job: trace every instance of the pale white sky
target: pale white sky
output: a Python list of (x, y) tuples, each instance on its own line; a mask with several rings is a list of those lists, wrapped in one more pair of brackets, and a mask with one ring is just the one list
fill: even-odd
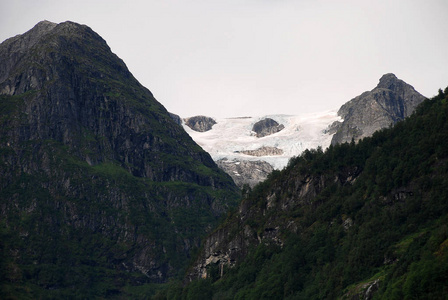
[(170, 111), (184, 117), (202, 114), (215, 117), (250, 116), (269, 114), (299, 114), (339, 108), (344, 103), (365, 91), (374, 88), (383, 74), (391, 72), (410, 84), (425, 96), (430, 97), (448, 85), (448, 0), (349, 0), (345, 1), (303, 0), (97, 0), (0, 0), (0, 42), (12, 36), (26, 32), (42, 19), (58, 23), (68, 20), (87, 25), (104, 38), (112, 49), (126, 64), (135, 77)]

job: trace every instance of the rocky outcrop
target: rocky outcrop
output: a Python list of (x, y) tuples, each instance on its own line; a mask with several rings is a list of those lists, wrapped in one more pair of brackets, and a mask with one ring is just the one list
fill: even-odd
[(265, 146), (264, 146), (254, 150), (247, 150), (237, 151), (237, 153), (240, 153), (252, 156), (258, 156), (256, 157), (265, 156), (276, 156), (281, 155), (283, 154), (283, 150), (275, 147)]
[(341, 127), (342, 123), (341, 121), (336, 121), (332, 123), (325, 129), (323, 131), (324, 134), (334, 135)]
[[(311, 205), (318, 194), (327, 187), (334, 184), (339, 185), (352, 184), (361, 173), (357, 168), (348, 168), (335, 174), (313, 175), (297, 173), (291, 174), (286, 181), (280, 181), (272, 185), (265, 198), (245, 199), (240, 205), (237, 213), (220, 226), (220, 228), (207, 237), (204, 243), (204, 247), (198, 258), (189, 271), (187, 279), (191, 281), (198, 278), (207, 278), (210, 268), (217, 265), (220, 270), (226, 267), (231, 267), (240, 262), (247, 254), (251, 247), (255, 247), (261, 243), (268, 244), (273, 244), (283, 247), (283, 238), (281, 233), (287, 231), (297, 233), (299, 229), (293, 220), (278, 219), (278, 216), (304, 206)], [(344, 227), (350, 228), (351, 224), (344, 223)]]
[(172, 118), (175, 123), (181, 126), (182, 124), (182, 120), (180, 116), (176, 114), (172, 113), (169, 113), (170, 117)]
[(270, 173), (274, 170), (272, 166), (268, 163), (264, 161), (256, 160), (258, 161), (240, 160), (235, 160), (221, 159), (216, 161), (217, 165), (228, 174), (231, 176), (237, 186), (242, 187), (246, 184), (252, 187), (258, 183), (265, 180)]
[[(250, 192), (243, 191), (244, 198), (237, 211), (228, 215), (225, 222), (207, 238), (197, 259), (188, 273), (188, 279), (209, 278), (209, 280), (187, 285), (184, 294), (202, 283), (210, 297), (273, 299), (291, 298), (306, 299), (315, 297), (321, 299), (388, 299), (395, 295), (412, 298), (417, 292), (421, 297), (444, 298), (444, 277), (447, 264), (443, 259), (447, 248), (446, 232), (433, 225), (447, 219), (448, 209), (443, 196), (446, 192), (448, 153), (441, 147), (435, 150), (427, 145), (446, 145), (448, 138), (446, 117), (448, 113), (448, 93), (439, 91), (439, 95), (423, 103), (412, 116), (392, 128), (383, 130), (357, 144), (347, 143), (330, 146), (325, 152), (320, 149), (304, 151), (302, 155), (292, 159), (282, 171), (273, 171), (265, 182), (258, 185)], [(440, 284), (435, 288), (429, 288), (421, 282), (421, 278)]]
[[(186, 262), (192, 248), (199, 246), (199, 239), (239, 197), (239, 193), (231, 178), (219, 169), (208, 154), (195, 144), (182, 127), (177, 125), (163, 106), (133, 77), (122, 60), (112, 53), (106, 42), (87, 26), (69, 22), (58, 24), (44, 21), (26, 33), (7, 40), (0, 46), (0, 218), (11, 232), (23, 233), (22, 246), (12, 246), (19, 269), (32, 263), (34, 269), (46, 265), (54, 266), (52, 270), (69, 269), (76, 273), (84, 264), (106, 269), (117, 282), (135, 284), (147, 282), (162, 282), (175, 275)], [(200, 212), (195, 218), (195, 229), (186, 224), (182, 213), (192, 216)], [(16, 220), (27, 219), (25, 223)]]
[[(228, 228), (219, 229), (207, 238), (204, 243), (204, 250), (201, 254), (201, 259), (197, 261), (187, 276), (187, 280), (191, 281), (198, 278), (206, 279), (209, 275), (209, 269), (215, 266), (219, 268), (221, 277), (223, 268), (233, 267), (247, 252), (250, 247), (259, 243), (257, 236), (249, 226), (245, 226), (240, 235), (234, 236), (232, 234)], [(227, 241), (224, 244), (223, 241)]]
[(366, 283), (362, 283), (350, 288), (348, 292), (344, 294), (343, 299), (358, 300), (368, 300), (373, 299), (374, 294), (379, 290), (381, 282), (380, 279), (376, 279)]
[(376, 131), (380, 129), (385, 128), (409, 116), (414, 110), (425, 98), (420, 94), (410, 85), (399, 79), (393, 74), (386, 74), (381, 77), (378, 85), (372, 91), (366, 92), (344, 104), (339, 110), (338, 114), (343, 120), (343, 122), (336, 122), (329, 130), (333, 132), (337, 129), (332, 139), (332, 144), (348, 142), (352, 140), (357, 141), (364, 137), (370, 136)]
[(212, 118), (204, 116), (195, 116), (188, 118), (184, 119), (185, 124), (193, 130), (200, 132), (205, 132), (211, 130), (214, 124), (215, 126), (216, 122), (213, 118)]
[(253, 125), (252, 131), (256, 133), (256, 136), (260, 138), (266, 136), (276, 133), (284, 129), (284, 125), (283, 124), (279, 124), (274, 120), (270, 118), (266, 118), (257, 122)]

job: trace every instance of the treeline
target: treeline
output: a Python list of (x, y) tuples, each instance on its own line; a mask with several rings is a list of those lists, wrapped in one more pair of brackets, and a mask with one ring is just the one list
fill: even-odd
[[(284, 170), (273, 172), (266, 181), (247, 192), (245, 201), (254, 202), (254, 209), (266, 205), (266, 199), (270, 191), (280, 186), (285, 190), (293, 190), (285, 184), (291, 182), (292, 177), (307, 174), (315, 176), (329, 174), (333, 177), (349, 171), (353, 180), (345, 183), (337, 182), (326, 186), (309, 206), (298, 206), (294, 210), (278, 212), (277, 218), (287, 222), (294, 221), (300, 231), (282, 230), (283, 245), (265, 242), (253, 247), (245, 259), (235, 267), (226, 269), (223, 276), (212, 266), (207, 279), (195, 281), (185, 286), (175, 282), (155, 295), (154, 299), (324, 299), (349, 298), (370, 292), (374, 299), (445, 299), (448, 294), (448, 101), (448, 88), (420, 105), (412, 116), (390, 128), (378, 131), (371, 137), (355, 142), (331, 146), (325, 152), (321, 149), (307, 150), (299, 156), (292, 159)], [(261, 215), (251, 225), (263, 229), (265, 217)]]

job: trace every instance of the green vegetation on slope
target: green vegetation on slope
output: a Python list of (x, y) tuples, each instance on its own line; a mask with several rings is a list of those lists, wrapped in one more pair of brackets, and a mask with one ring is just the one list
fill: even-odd
[[(226, 191), (184, 182), (156, 182), (134, 176), (117, 164), (110, 162), (93, 166), (66, 154), (65, 147), (49, 141), (42, 152), (51, 154), (51, 170), (60, 170), (53, 175), (43, 172), (31, 175), (22, 172), (1, 190), (0, 196), (9, 213), (0, 224), (0, 298), (16, 295), (19, 299), (54, 298), (74, 298), (91, 299), (99, 296), (107, 298), (126, 295), (133, 298), (132, 293), (152, 280), (140, 272), (129, 272), (125, 266), (134, 252), (145, 251), (139, 244), (139, 239), (155, 241), (152, 249), (145, 250), (160, 264), (161, 271), (168, 266), (172, 269), (166, 271), (170, 277), (183, 274), (190, 255), (189, 250), (180, 250), (179, 245), (201, 239), (208, 228), (217, 223), (219, 216), (207, 208), (207, 201), (228, 200), (221, 205), (235, 205), (237, 200), (233, 190)], [(172, 203), (175, 207), (166, 202), (170, 194), (189, 203)], [(55, 181), (59, 182), (49, 191), (45, 185)], [(77, 194), (71, 195), (63, 190), (72, 190)], [(125, 267), (117, 268), (121, 263)]]
[[(437, 96), (422, 103), (413, 115), (392, 128), (380, 131), (356, 144), (350, 143), (332, 146), (324, 152), (320, 149), (305, 151), (302, 155), (291, 160), (288, 166), (281, 172), (275, 172), (264, 182), (255, 187), (243, 202), (252, 207), (248, 210), (261, 212), (244, 223), (260, 233), (273, 223), (281, 227), (279, 236), (283, 241), (283, 246), (268, 238), (254, 246), (247, 256), (233, 268), (226, 268), (221, 278), (215, 266), (210, 266), (207, 279), (193, 281), (183, 288), (175, 284), (169, 289), (158, 292), (156, 299), (350, 299), (369, 292), (376, 299), (445, 299), (448, 293), (448, 88)], [(311, 202), (298, 205), (292, 210), (266, 210), (267, 197), (274, 191), (284, 191), (277, 201), (288, 198), (300, 201), (299, 191), (294, 192), (294, 179), (309, 175), (333, 181), (325, 186)], [(239, 217), (237, 212), (226, 225), (232, 233)], [(347, 178), (347, 172), (352, 175), (352, 180), (340, 183), (333, 178)], [(296, 231), (291, 229), (285, 224), (295, 224)]]
[(210, 156), (198, 146), (178, 124), (174, 123), (167, 111), (132, 75), (122, 61), (111, 52), (105, 41), (88, 27), (70, 22), (64, 22), (45, 31), (33, 30), (0, 45), (0, 69), (7, 71), (1, 87), (15, 95), (0, 95), (0, 298), (39, 299), (84, 299), (122, 297), (136, 298), (134, 294), (153, 290), (154, 285), (183, 274), (192, 252), (199, 246), (201, 237), (211, 230), (230, 207), (236, 206), (239, 200), (239, 191), (230, 178), (216, 166)]

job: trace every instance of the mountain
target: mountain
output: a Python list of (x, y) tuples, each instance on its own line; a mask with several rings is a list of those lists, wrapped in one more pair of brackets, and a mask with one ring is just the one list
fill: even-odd
[(122, 60), (112, 53), (106, 42), (87, 26), (69, 22), (59, 24), (43, 21), (27, 32), (4, 41), (0, 46), (0, 233), (2, 298), (12, 294), (22, 298), (108, 297), (133, 292), (132, 287), (151, 282), (164, 282), (182, 272), (193, 249), (199, 246), (200, 238), (210, 230), (227, 210), (238, 202), (240, 192), (229, 176), (220, 170), (209, 155), (199, 147), (148, 90), (133, 77)]
[(325, 147), (330, 145), (332, 136), (327, 130), (328, 126), (340, 119), (335, 112), (329, 111), (327, 112), (296, 116), (292, 115), (273, 115), (257, 117), (243, 117), (215, 119), (216, 124), (207, 131), (201, 132), (194, 130), (184, 123), (183, 126), (185, 130), (204, 150), (208, 152), (217, 164), (233, 178), (237, 185), (241, 187), (246, 184), (252, 187), (266, 179), (268, 174), (274, 169), (281, 169), (285, 167), (291, 157), (298, 155), (306, 149), (316, 148), (320, 146)]
[(324, 149), (333, 144), (355, 141), (372, 135), (375, 131), (389, 126), (409, 116), (414, 110), (425, 98), (411, 86), (398, 78), (393, 74), (386, 74), (381, 77), (378, 85), (372, 91), (363, 93), (341, 106), (337, 113), (330, 111), (299, 116), (283, 115), (219, 119), (215, 120), (209, 117), (195, 117), (190, 120), (212, 120), (206, 130), (198, 130), (185, 122), (184, 126), (186, 130), (198, 144), (210, 154), (218, 165), (231, 176), (238, 186), (242, 187), (246, 184), (252, 187), (266, 179), (270, 169), (283, 169), (287, 164), (289, 159), (300, 154), (307, 149), (315, 149), (320, 146)]
[(338, 111), (338, 115), (344, 120), (333, 125), (337, 129), (332, 139), (332, 145), (339, 143), (349, 142), (353, 139), (357, 141), (362, 138), (370, 136), (376, 131), (394, 124), (412, 114), (417, 105), (426, 99), (410, 85), (399, 79), (393, 74), (389, 73), (382, 76), (378, 84), (372, 91), (366, 92), (344, 104)]
[(237, 210), (210, 235), (204, 240), (202, 250), (189, 270), (186, 287), (176, 286), (159, 293), (160, 299), (174, 299), (180, 295), (186, 299), (415, 299), (445, 299), (448, 291), (448, 162), (448, 88), (437, 96), (420, 104), (412, 116), (357, 142), (330, 145), (325, 152), (320, 149), (308, 150), (290, 161), (284, 170), (271, 172), (267, 180), (248, 192)]

